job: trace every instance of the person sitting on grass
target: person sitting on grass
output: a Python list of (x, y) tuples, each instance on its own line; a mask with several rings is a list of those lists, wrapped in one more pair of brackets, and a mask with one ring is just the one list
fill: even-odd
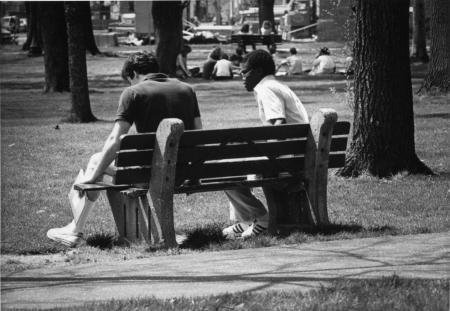
[[(271, 54), (263, 50), (256, 50), (249, 53), (244, 59), (241, 73), (243, 77), (246, 90), (250, 92), (253, 91), (258, 106), (259, 116), (263, 124), (276, 126), (282, 124), (299, 123), (310, 122), (306, 111), (300, 100), (290, 88), (275, 79), (275, 64)], [(230, 203), (230, 219), (236, 223), (222, 230), (224, 236), (231, 239), (236, 238), (247, 238), (261, 234), (267, 231), (268, 227), (269, 215), (263, 203), (257, 199), (249, 188), (244, 187), (225, 191)]]
[[(75, 182), (88, 184), (103, 180), (104, 175), (113, 176), (115, 171), (112, 163), (120, 146), (120, 137), (128, 132), (133, 123), (138, 133), (155, 132), (160, 122), (165, 118), (177, 118), (182, 120), (186, 129), (200, 129), (202, 126), (196, 94), (191, 86), (176, 79), (172, 79), (163, 73), (159, 73), (159, 66), (155, 56), (146, 52), (138, 52), (129, 56), (122, 67), (121, 77), (130, 84), (121, 94), (113, 128), (105, 143), (102, 151), (93, 155), (90, 159), (85, 172), (81, 170)], [(99, 192), (90, 192), (86, 195), (81, 196), (72, 186), (69, 195), (74, 220), (65, 227), (49, 229), (47, 233), (48, 238), (71, 247), (77, 246), (82, 240), (83, 230), (88, 218), (89, 213), (95, 201), (99, 197)]]
[(320, 49), (319, 53), (315, 60), (313, 61), (312, 68), (309, 74), (312, 75), (322, 74), (335, 73), (336, 69), (336, 66), (334, 61), (330, 55), (329, 49), (326, 47)]
[(213, 70), (212, 77), (215, 80), (228, 80), (233, 78), (233, 67), (232, 63), (228, 60), (228, 56), (226, 53), (222, 53), (222, 58), (218, 61), (216, 63)]
[(215, 47), (208, 56), (208, 57), (206, 61), (203, 65), (202, 77), (208, 80), (212, 78), (212, 75), (214, 67), (217, 61), (221, 59), (222, 55), (222, 51), (220, 47)]
[(287, 57), (286, 60), (282, 61), (278, 67), (277, 68), (277, 73), (280, 68), (285, 67), (286, 69), (286, 74), (289, 75), (296, 75), (303, 74), (301, 58), (297, 55), (297, 51), (295, 47), (291, 47), (290, 52), (291, 56)]

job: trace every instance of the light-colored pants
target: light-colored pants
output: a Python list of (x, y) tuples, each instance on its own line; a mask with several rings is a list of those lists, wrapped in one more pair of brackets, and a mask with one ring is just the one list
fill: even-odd
[(230, 220), (235, 221), (250, 222), (267, 214), (267, 211), (263, 203), (252, 193), (251, 189), (244, 187), (235, 189), (229, 190), (224, 191), (230, 202)]

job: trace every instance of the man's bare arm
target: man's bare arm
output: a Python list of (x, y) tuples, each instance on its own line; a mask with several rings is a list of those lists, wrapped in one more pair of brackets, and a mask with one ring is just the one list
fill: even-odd
[(121, 135), (128, 133), (131, 126), (131, 124), (125, 121), (116, 121), (110, 134), (106, 140), (104, 146), (102, 150), (102, 154), (98, 164), (95, 169), (87, 173), (83, 179), (82, 183), (94, 183), (99, 176), (103, 175), (108, 166), (112, 163), (120, 146), (120, 139)]

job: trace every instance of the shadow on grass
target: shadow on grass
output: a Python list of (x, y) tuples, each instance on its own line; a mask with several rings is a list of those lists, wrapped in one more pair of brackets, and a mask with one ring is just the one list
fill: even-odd
[(416, 114), (415, 116), (416, 118), (431, 119), (435, 118), (450, 119), (450, 113), (432, 113), (428, 114)]
[(298, 229), (283, 231), (279, 232), (282, 236), (286, 236), (294, 232), (303, 233), (311, 235), (322, 235), (326, 236), (339, 234), (342, 233), (348, 233), (353, 234), (365, 232), (379, 233), (383, 233), (383, 234), (396, 232), (395, 228), (388, 226), (373, 227), (369, 228), (365, 228), (360, 225), (354, 224), (330, 224), (328, 225), (310, 226), (298, 228)]
[[(272, 239), (287, 239), (294, 243), (301, 243), (305, 241), (304, 236), (324, 236), (345, 235), (348, 237), (354, 235), (355, 238), (385, 235), (395, 235), (400, 234), (396, 228), (388, 226), (382, 226), (365, 228), (360, 225), (354, 224), (331, 224), (320, 226), (313, 226), (284, 229), (279, 230), (278, 234), (275, 236), (264, 235), (244, 241), (249, 241), (251, 245), (258, 247), (277, 245)], [(220, 247), (213, 247), (213, 249), (221, 249), (220, 245), (226, 243), (232, 245), (224, 246), (223, 249), (234, 248), (241, 248), (248, 244), (240, 239), (232, 241), (226, 239), (222, 234), (222, 230), (223, 226), (219, 224), (211, 224), (204, 227), (199, 227), (192, 229), (186, 231), (186, 239), (179, 248), (199, 250), (211, 248), (214, 244)], [(424, 230), (417, 233), (428, 233)]]
[(117, 240), (114, 235), (105, 233), (95, 233), (97, 234), (90, 235), (86, 240), (86, 245), (104, 250), (105, 249), (112, 249), (113, 245), (117, 245)]
[(226, 241), (225, 237), (222, 234), (222, 225), (216, 224), (212, 224), (202, 227), (198, 227), (191, 229), (186, 232), (186, 238), (180, 246), (180, 248), (187, 249), (203, 249), (207, 248), (211, 244), (220, 244)]

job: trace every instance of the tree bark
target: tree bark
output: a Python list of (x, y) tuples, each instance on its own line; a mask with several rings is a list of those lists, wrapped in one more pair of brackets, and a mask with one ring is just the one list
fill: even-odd
[(81, 2), (74, 2), (65, 2), (65, 15), (67, 26), (69, 64), (71, 99), (71, 108), (68, 120), (70, 122), (91, 122), (97, 120), (91, 110), (88, 86), (86, 60), (86, 34), (85, 16), (83, 13), (85, 9), (85, 3)]
[(409, 0), (378, 0), (376, 1), (358, 1), (356, 11), (356, 33), (354, 45), (354, 55), (356, 63), (355, 74), (355, 95), (353, 131), (353, 138), (344, 168), (339, 173), (344, 176), (357, 176), (366, 172), (377, 177), (389, 177), (400, 172), (432, 174), (431, 170), (419, 160), (415, 152), (413, 107), (411, 77), (409, 58)]
[(425, 5), (424, 0), (414, 0), (414, 29), (413, 36), (414, 44), (413, 59), (420, 62), (427, 63), (429, 59), (426, 48), (426, 40), (425, 17)]
[(258, 1), (259, 13), (259, 20), (260, 28), (261, 28), (264, 21), (267, 20), (271, 22), (274, 33), (276, 31), (275, 27), (274, 18), (274, 0), (260, 0)]
[(424, 79), (424, 81), (419, 91), (432, 92), (436, 91), (446, 93), (450, 91), (450, 6), (450, 0), (434, 0), (430, 2), (431, 13), (430, 24), (430, 35), (431, 39), (430, 46), (430, 61), (428, 67), (428, 71)]
[(221, 4), (221, 0), (214, 0), (214, 4), (216, 20), (216, 25), (222, 25)]
[(87, 1), (83, 1), (81, 5), (80, 12), (79, 14), (81, 14), (84, 20), (83, 24), (85, 28), (84, 32), (86, 37), (86, 48), (91, 54), (92, 55), (101, 54), (101, 53), (96, 44), (93, 32), (92, 19), (91, 14), (90, 3)]
[(25, 42), (22, 47), (23, 50), (28, 50), (28, 56), (33, 57), (38, 56), (42, 56), (42, 43), (41, 28), (38, 22), (38, 2), (32, 2), (26, 1), (25, 3), (27, 22), (28, 20), (27, 29), (27, 38)]
[(64, 12), (64, 2), (38, 2), (39, 24), (41, 25), (45, 67), (45, 81), (44, 92), (56, 92), (69, 91), (69, 82), (67, 44), (67, 36)]
[(155, 1), (152, 5), (152, 14), (154, 21), (157, 48), (156, 49), (156, 54), (160, 67), (160, 71), (171, 76), (175, 76), (176, 66), (176, 59), (181, 49), (182, 39), (182, 6), (180, 1)]

